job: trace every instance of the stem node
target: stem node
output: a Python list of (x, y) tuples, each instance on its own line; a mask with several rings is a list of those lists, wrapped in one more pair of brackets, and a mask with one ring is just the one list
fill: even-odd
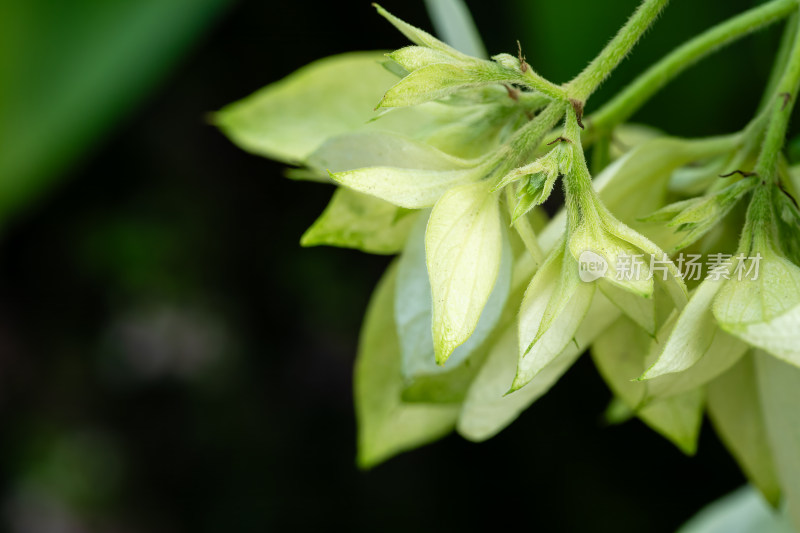
[(577, 119), (577, 123), (582, 130), (585, 129), (583, 124), (582, 119), (584, 108), (585, 103), (583, 101), (571, 98), (569, 100), (575, 113)]

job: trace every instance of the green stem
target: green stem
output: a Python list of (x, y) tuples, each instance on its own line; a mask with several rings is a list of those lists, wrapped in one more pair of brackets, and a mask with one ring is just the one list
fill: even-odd
[(571, 97), (579, 101), (585, 101), (610, 74), (626, 56), (655, 19), (668, 2), (668, 0), (644, 0), (639, 7), (615, 36), (589, 65), (575, 78), (566, 87)]
[(562, 87), (551, 82), (535, 72), (528, 66), (525, 71), (519, 74), (518, 83), (526, 85), (532, 89), (550, 97), (552, 99), (564, 101), (568, 99), (567, 91)]
[(567, 213), (567, 233), (575, 230), (583, 217), (594, 220), (592, 210), (587, 208), (585, 201), (587, 196), (596, 197), (596, 193), (594, 189), (581, 142), (581, 130), (578, 124), (577, 117), (573, 110), (568, 110), (565, 120), (564, 129), (564, 137), (570, 139), (573, 152), (572, 171), (564, 177), (563, 182), (565, 194), (565, 206)]
[(788, 125), (800, 85), (800, 32), (796, 31), (794, 37), (794, 41), (784, 70), (770, 104), (772, 108), (763, 144), (754, 170), (764, 182), (777, 179), (777, 166), (780, 153), (785, 141)]
[(531, 153), (538, 148), (542, 140), (564, 115), (567, 106), (562, 102), (553, 102), (546, 107), (532, 120), (518, 130), (510, 140), (501, 147), (499, 151), (491, 157), (495, 160), (499, 159), (502, 161), (498, 169), (504, 173), (522, 162), (529, 160)]
[(528, 112), (535, 112), (542, 109), (552, 102), (552, 99), (538, 92), (528, 92), (518, 91), (517, 97), (521, 106)]
[(786, 67), (790, 52), (798, 26), (798, 12), (796, 12), (788, 18), (774, 62), (769, 78), (758, 109), (761, 111), (769, 102), (775, 92), (775, 89)]
[(740, 38), (787, 16), (797, 9), (797, 0), (772, 0), (772, 1), (752, 9), (715, 26), (680, 46), (646, 71), (624, 90), (591, 116), (591, 123), (594, 128), (607, 131), (626, 120), (657, 92), (676, 76), (701, 59), (720, 48)]

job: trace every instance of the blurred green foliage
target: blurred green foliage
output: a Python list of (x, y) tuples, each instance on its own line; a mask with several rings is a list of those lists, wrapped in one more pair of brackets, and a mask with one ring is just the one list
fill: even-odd
[(197, 38), (199, 34), (230, 0), (8, 0), (0, 3), (0, 225), (5, 218), (41, 192), (98, 138), (131, 110)]

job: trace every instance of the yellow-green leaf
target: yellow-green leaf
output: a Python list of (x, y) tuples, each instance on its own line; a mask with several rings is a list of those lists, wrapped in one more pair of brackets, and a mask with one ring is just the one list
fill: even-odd
[(303, 235), (301, 239), (301, 246), (326, 245), (360, 249), (365, 252), (379, 254), (391, 254), (399, 252), (404, 246), (415, 217), (413, 212), (393, 205), (382, 200), (345, 188), (337, 188), (330, 202), (321, 215)]
[(362, 127), (375, 114), (373, 108), (388, 86), (396, 82), (396, 77), (380, 66), (379, 62), (383, 57), (382, 52), (352, 52), (318, 60), (245, 98), (229, 105), (216, 113), (213, 120), (232, 141), (245, 150), (288, 163), (301, 163), (325, 140), (336, 135)]
[(459, 405), (406, 404), (401, 401), (403, 384), (400, 349), (395, 329), (393, 302), (396, 269), (393, 264), (386, 273), (373, 294), (362, 328), (354, 379), (354, 390), (358, 428), (358, 464), (364, 468), (369, 468), (399, 453), (438, 439), (451, 431), (458, 417)]

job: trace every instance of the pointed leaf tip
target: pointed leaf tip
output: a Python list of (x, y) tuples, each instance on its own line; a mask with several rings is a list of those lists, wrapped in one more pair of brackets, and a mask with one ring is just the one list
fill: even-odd
[(494, 286), (498, 275), (502, 250), (502, 227), (496, 195), (489, 193), (486, 182), (476, 182), (454, 187), (445, 193), (437, 202), (429, 219), (426, 234), (426, 255), (433, 299), (433, 336), (437, 362), (444, 363), (456, 347), (464, 343), (473, 333)]

